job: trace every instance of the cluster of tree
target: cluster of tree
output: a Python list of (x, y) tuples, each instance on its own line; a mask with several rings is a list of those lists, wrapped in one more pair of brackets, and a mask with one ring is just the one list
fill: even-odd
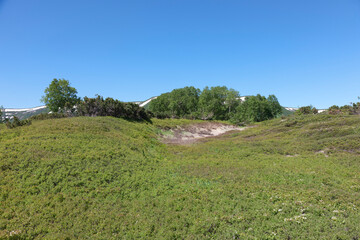
[(110, 98), (105, 99), (100, 96), (93, 98), (84, 97), (84, 99), (77, 98), (77, 91), (75, 88), (71, 87), (69, 81), (64, 79), (54, 79), (45, 90), (45, 94), (42, 98), (42, 100), (53, 113), (49, 116), (42, 115), (34, 118), (40, 119), (57, 118), (68, 116), (110, 116), (140, 121), (143, 120), (150, 121), (151, 116), (150, 113), (135, 103), (126, 103)]
[(179, 117), (194, 118), (196, 117), (192, 115), (197, 111), (199, 100), (200, 90), (193, 87), (187, 87), (179, 89), (175, 89), (170, 93), (166, 93), (162, 94), (158, 97), (150, 102), (149, 109), (154, 115), (155, 117), (160, 118)]
[(98, 96), (95, 98), (90, 98), (86, 97), (82, 100), (76, 105), (76, 111), (77, 115), (82, 116), (111, 116), (119, 118), (124, 118), (130, 120), (143, 121), (141, 120), (150, 121), (151, 116), (150, 113), (143, 108), (138, 105), (134, 103), (127, 103), (111, 98), (106, 98), (105, 100), (102, 96)]
[(318, 113), (318, 111), (315, 107), (311, 106), (304, 106), (302, 107), (301, 107), (297, 110), (295, 112), (296, 115), (301, 115), (316, 114)]
[(331, 106), (328, 110), (328, 113), (333, 115), (340, 114), (357, 115), (359, 115), (360, 113), (360, 102), (356, 102), (358, 103), (354, 103), (351, 105), (345, 105), (340, 107), (336, 105)]
[(160, 95), (157, 99), (150, 101), (149, 110), (153, 113), (155, 117), (162, 118), (185, 118), (209, 120), (211, 119), (218, 120), (229, 120), (235, 123), (248, 122), (256, 122), (270, 119), (275, 117), (281, 113), (282, 109), (276, 97), (273, 94), (266, 98), (261, 95), (246, 97), (245, 101), (241, 101), (239, 92), (233, 89), (229, 89), (224, 86), (222, 87), (219, 86), (215, 87), (205, 87), (202, 92), (194, 87), (188, 87), (177, 89), (175, 89), (171, 92)]
[(10, 129), (15, 128), (20, 126), (31, 125), (31, 120), (28, 119), (24, 120), (19, 120), (19, 118), (15, 116), (14, 116), (11, 122), (9, 119), (5, 119), (5, 123), (7, 127), (8, 128)]
[(235, 123), (248, 122), (258, 122), (271, 119), (276, 117), (281, 114), (283, 110), (278, 101), (275, 95), (269, 95), (267, 98), (259, 94), (255, 96), (246, 97), (244, 102), (238, 105), (236, 112), (230, 120)]

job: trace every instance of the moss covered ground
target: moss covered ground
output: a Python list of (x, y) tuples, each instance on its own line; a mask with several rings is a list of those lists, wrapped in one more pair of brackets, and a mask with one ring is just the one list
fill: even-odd
[(259, 123), (241, 132), (233, 132), (214, 138), (204, 139), (192, 145), (166, 145), (159, 142), (157, 134), (160, 128), (164, 129), (193, 123), (191, 120), (153, 120), (152, 124), (127, 121), (109, 117), (52, 119), (40, 121), (33, 121), (32, 125), (9, 129), (0, 124), (0, 239), (132, 239), (136, 238), (153, 239), (360, 239), (360, 116), (339, 116), (319, 115), (314, 116), (292, 116)]

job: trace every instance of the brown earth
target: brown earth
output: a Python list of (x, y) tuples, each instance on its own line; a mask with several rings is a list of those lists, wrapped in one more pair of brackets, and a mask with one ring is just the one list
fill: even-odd
[(179, 127), (173, 129), (167, 130), (163, 130), (160, 135), (162, 142), (169, 144), (181, 144), (181, 145), (194, 143), (204, 138), (218, 136), (231, 131), (241, 131), (247, 128), (243, 127), (240, 127), (217, 122), (205, 122), (207, 123), (202, 123), (185, 126)]

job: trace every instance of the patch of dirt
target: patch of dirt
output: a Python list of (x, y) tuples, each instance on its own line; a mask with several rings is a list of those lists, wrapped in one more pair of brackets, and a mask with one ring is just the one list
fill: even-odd
[(180, 127), (173, 129), (167, 130), (163, 130), (160, 135), (163, 142), (167, 144), (181, 144), (179, 145), (190, 144), (196, 142), (204, 138), (218, 136), (231, 131), (241, 131), (247, 128), (245, 127), (241, 127), (215, 122), (208, 122), (204, 123), (196, 124)]
[(329, 157), (328, 153), (327, 155), (328, 149), (324, 149), (326, 150), (321, 150), (314, 153), (319, 154), (324, 154), (325, 157)]

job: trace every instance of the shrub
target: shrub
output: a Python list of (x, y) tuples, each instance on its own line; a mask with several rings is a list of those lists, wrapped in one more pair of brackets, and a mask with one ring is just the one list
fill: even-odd
[(340, 107), (336, 105), (331, 106), (328, 110), (328, 113), (333, 115), (341, 113)]
[(356, 115), (360, 114), (360, 102), (356, 102), (358, 103), (354, 103), (351, 105), (345, 105), (340, 107), (336, 105), (331, 106), (328, 110), (328, 113), (333, 115), (340, 114)]
[(297, 111), (296, 109), (295, 114), (300, 115), (316, 114), (318, 113), (318, 111), (315, 107), (309, 106), (302, 106), (304, 107), (300, 107)]
[(42, 120), (51, 119), (62, 118), (69, 117), (69, 114), (63, 113), (40, 113), (42, 114), (35, 115), (30, 117), (29, 120)]
[(90, 98), (86, 97), (76, 105), (77, 113), (80, 116), (111, 116), (119, 118), (124, 118), (130, 120), (143, 121), (141, 120), (149, 121), (152, 114), (148, 111), (138, 105), (134, 103), (125, 103), (115, 99), (111, 98), (106, 98), (104, 101), (103, 97), (98, 95), (96, 98)]
[(19, 120), (19, 118), (15, 116), (14, 116), (12, 121), (11, 121), (7, 119), (5, 120), (7, 128), (12, 129), (20, 126), (31, 125), (31, 120)]

